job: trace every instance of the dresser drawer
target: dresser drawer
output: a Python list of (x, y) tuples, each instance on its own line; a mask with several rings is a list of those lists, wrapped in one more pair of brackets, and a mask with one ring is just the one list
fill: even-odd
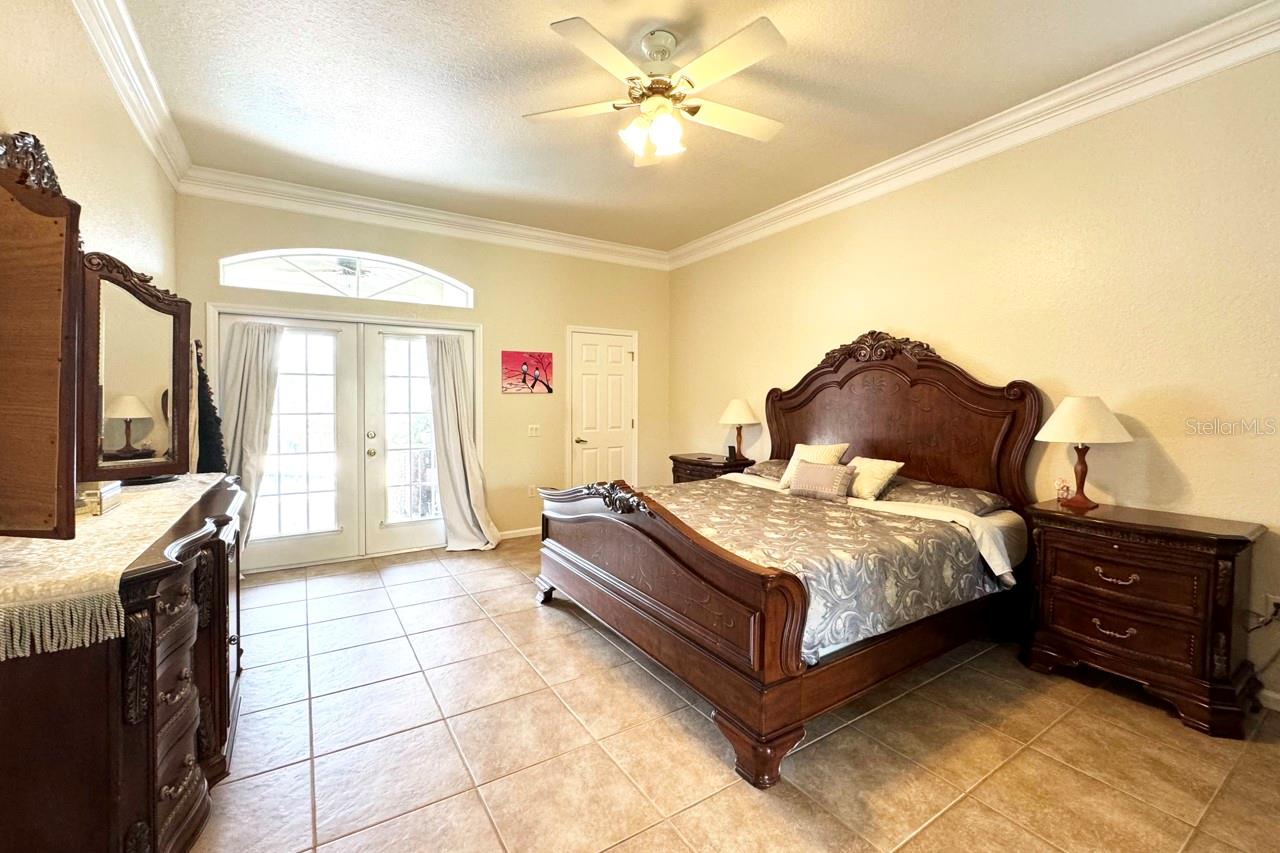
[(171, 654), (162, 662), (157, 671), (154, 694), (156, 729), (157, 733), (156, 744), (157, 756), (163, 755), (173, 743), (173, 733), (183, 731), (193, 708), (198, 706), (198, 692), (195, 681), (195, 670), (191, 647), (182, 647)]
[(162, 660), (176, 648), (187, 646), (194, 642), (198, 626), (198, 611), (193, 588), (193, 570), (195, 562), (194, 558), (171, 576), (163, 580), (157, 588), (155, 604), (155, 636), (157, 660)]
[(1071, 540), (1048, 545), (1045, 550), (1045, 578), (1050, 585), (1058, 585), (1082, 595), (1093, 596), (1139, 607), (1161, 610), (1190, 618), (1200, 618), (1204, 610), (1204, 598), (1207, 581), (1207, 570), (1169, 563), (1159, 564), (1134, 553), (1089, 547), (1090, 543)]
[(183, 824), (184, 820), (200, 803), (207, 793), (207, 782), (197, 758), (197, 715), (193, 716), (188, 727), (183, 730), (173, 745), (157, 764), (155, 788), (158, 849), (164, 849), (166, 841), (175, 829)]
[(1201, 671), (1202, 628), (1172, 620), (1162, 620), (1121, 607), (1079, 597), (1051, 588), (1045, 591), (1045, 616), (1048, 629), (1151, 667), (1175, 670), (1197, 676)]

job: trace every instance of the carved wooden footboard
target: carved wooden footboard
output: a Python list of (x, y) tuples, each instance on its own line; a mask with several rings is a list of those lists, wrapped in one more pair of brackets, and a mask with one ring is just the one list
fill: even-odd
[(716, 708), (717, 721), (739, 753), (739, 771), (761, 787), (776, 782), (777, 762), (804, 733), (797, 716), (799, 706), (780, 692), (777, 701), (766, 701), (771, 686), (782, 684), (806, 671), (800, 652), (808, 598), (800, 579), (782, 570), (759, 566), (730, 553), (694, 531), (659, 504), (618, 481), (559, 491), (544, 490), (542, 569), (537, 581), (546, 602), (554, 588), (562, 591), (692, 685)]

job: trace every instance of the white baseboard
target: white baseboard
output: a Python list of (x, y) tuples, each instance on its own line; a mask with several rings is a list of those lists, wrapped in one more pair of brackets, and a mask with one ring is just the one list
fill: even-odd
[(504, 540), (532, 536), (541, 534), (541, 526), (499, 532), (500, 540)]
[(1258, 699), (1263, 706), (1271, 710), (1280, 711), (1280, 691), (1264, 689), (1258, 693)]

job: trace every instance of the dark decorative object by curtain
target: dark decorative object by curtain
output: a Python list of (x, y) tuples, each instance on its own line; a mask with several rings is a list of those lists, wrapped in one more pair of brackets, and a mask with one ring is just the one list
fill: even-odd
[(221, 420), (214, 402), (212, 391), (207, 372), (204, 365), (202, 342), (195, 341), (198, 379), (197, 397), (198, 411), (198, 452), (197, 473), (217, 473), (227, 471), (227, 466)]

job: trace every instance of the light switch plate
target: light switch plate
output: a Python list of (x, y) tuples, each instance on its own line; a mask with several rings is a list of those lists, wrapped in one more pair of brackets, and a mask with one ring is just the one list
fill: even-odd
[(527, 433), (528, 437), (540, 437), (540, 424), (530, 424), (527, 428)]

